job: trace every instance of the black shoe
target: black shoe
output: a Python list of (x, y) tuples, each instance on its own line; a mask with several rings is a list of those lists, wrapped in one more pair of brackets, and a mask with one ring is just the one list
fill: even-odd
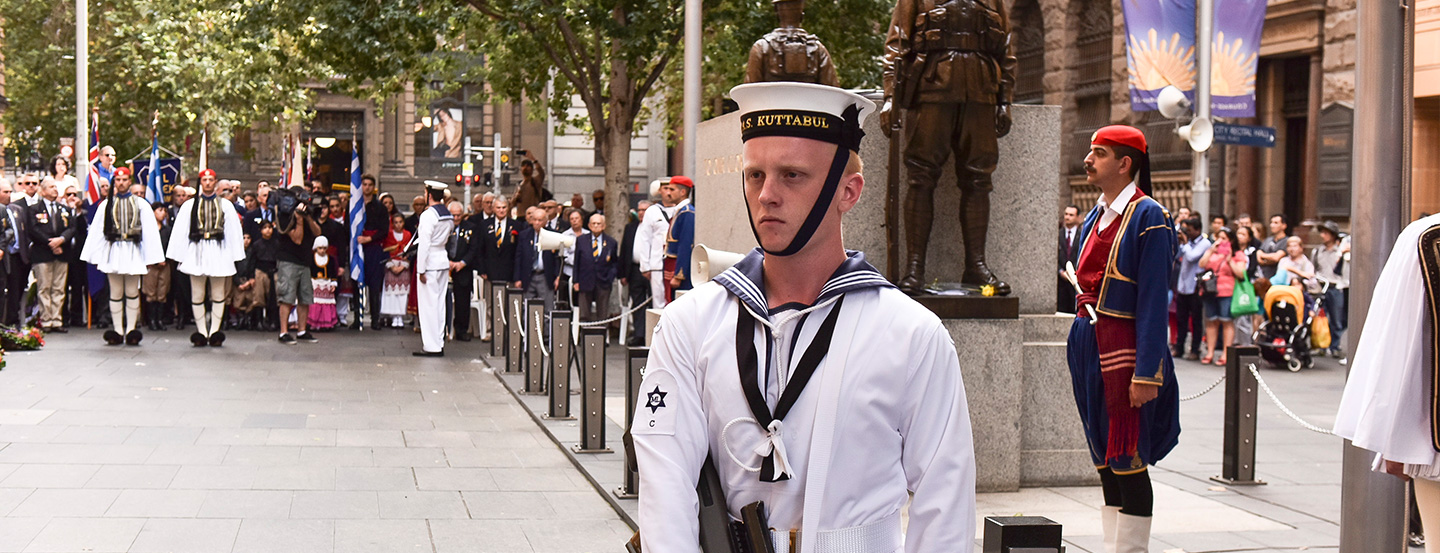
[(218, 347), (222, 346), (224, 342), (226, 337), (224, 331), (217, 331), (209, 337), (209, 345), (212, 347)]
[(193, 347), (202, 347), (208, 345), (208, 339), (202, 334), (198, 332), (193, 332), (190, 336), (190, 340)]
[(134, 329), (125, 335), (125, 344), (131, 346), (138, 346), (143, 338), (143, 334), (138, 329)]
[(455, 339), (461, 342), (468, 342), (472, 341), (472, 337), (467, 333), (460, 333), (456, 335)]
[(292, 335), (288, 333), (284, 333), (279, 336), (278, 341), (283, 344), (288, 345), (293, 345), (297, 343), (296, 338)]
[(299, 341), (303, 341), (309, 343), (317, 343), (319, 340), (312, 333), (307, 330), (300, 333), (294, 337)]
[(120, 345), (125, 340), (119, 333), (113, 330), (108, 330), (102, 335), (107, 345)]
[(412, 352), (412, 356), (419, 357), (443, 357), (444, 353), (443, 350), (439, 352), (418, 351)]

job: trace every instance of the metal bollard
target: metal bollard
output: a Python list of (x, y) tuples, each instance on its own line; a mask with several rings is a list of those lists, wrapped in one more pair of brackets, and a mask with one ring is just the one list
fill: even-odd
[(1062, 541), (1062, 525), (1047, 518), (1034, 516), (1000, 517), (985, 517), (982, 552), (987, 553), (1061, 553), (1065, 550)]
[(506, 301), (504, 305), (507, 333), (507, 340), (505, 374), (516, 374), (522, 372), (524, 330), (525, 326), (524, 321), (515, 320), (517, 312), (523, 314), (523, 291), (519, 288), (510, 287), (506, 291)]
[(572, 343), (570, 338), (572, 311), (556, 309), (551, 315), (551, 354), (548, 368), (550, 372), (549, 390), (549, 411), (546, 418), (562, 420), (573, 420), (570, 410), (570, 363), (572, 352)]
[(487, 284), (490, 288), (489, 299), (490, 318), (491, 356), (497, 358), (502, 357), (506, 351), (506, 332), (504, 308), (507, 304), (505, 300), (506, 294), (506, 287), (498, 283), (490, 282), (487, 278)]
[(1231, 346), (1227, 351), (1225, 410), (1222, 467), (1222, 475), (1211, 477), (1211, 480), (1229, 485), (1263, 485), (1266, 483), (1255, 478), (1255, 472), (1258, 384), (1255, 377), (1249, 370), (1249, 365), (1259, 359), (1259, 348), (1254, 346)]
[[(626, 377), (626, 408), (625, 427), (628, 432), (633, 424), (634, 411), (640, 394), (639, 386), (643, 379), (649, 350), (645, 347), (633, 347), (628, 349), (628, 357)], [(635, 460), (631, 458), (633, 452), (628, 445), (625, 449), (627, 459), (623, 466), (624, 478), (622, 487), (615, 490), (614, 494), (617, 498), (630, 499), (638, 497), (638, 471), (630, 469), (635, 464)]]
[(581, 396), (582, 412), (580, 419), (580, 442), (572, 449), (577, 453), (609, 453), (614, 452), (605, 446), (605, 355), (607, 332), (605, 328), (583, 328), (581, 332), (580, 353), (583, 391)]
[(524, 393), (531, 395), (545, 394), (544, 377), (545, 366), (544, 361), (544, 301), (540, 299), (531, 299), (526, 301), (525, 322), (524, 327), (528, 335), (526, 357), (524, 364), (525, 380)]

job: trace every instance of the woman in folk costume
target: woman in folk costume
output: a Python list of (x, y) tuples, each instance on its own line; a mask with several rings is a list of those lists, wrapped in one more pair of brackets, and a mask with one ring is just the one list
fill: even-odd
[(405, 229), (403, 215), (396, 213), (391, 216), (391, 232), (384, 239), (382, 244), (383, 250), (389, 257), (387, 263), (379, 314), (392, 317), (392, 327), (402, 327), (412, 286), (413, 276), (410, 263), (404, 255), (414, 238), (413, 233)]
[(119, 166), (114, 173), (114, 183), (107, 198), (100, 203), (90, 227), (80, 258), (107, 275), (109, 287), (109, 304), (114, 327), (104, 333), (104, 339), (108, 345), (138, 345), (144, 336), (138, 328), (139, 321), (141, 277), (149, 271), (150, 266), (165, 263), (165, 255), (157, 221), (148, 202), (130, 193), (131, 169)]
[(222, 346), (226, 335), (220, 330), (236, 262), (245, 259), (241, 221), (232, 202), (216, 195), (217, 176), (214, 170), (206, 169), (199, 174), (200, 189), (199, 194), (183, 203), (176, 215), (167, 255), (177, 262), (179, 270), (190, 277), (191, 302), (197, 329), (190, 337), (193, 346)]
[(1378, 277), (1363, 329), (1350, 364), (1350, 371), (1336, 418), (1334, 434), (1352, 441), (1354, 445), (1375, 453), (1373, 470), (1413, 481), (1417, 507), (1426, 535), (1425, 552), (1440, 553), (1440, 539), (1431, 533), (1440, 530), (1440, 417), (1440, 387), (1440, 358), (1436, 358), (1440, 337), (1437, 333), (1437, 318), (1440, 314), (1440, 236), (1440, 215), (1432, 215), (1409, 224), (1397, 239), (1389, 258)]
[(1171, 268), (1177, 244), (1173, 223), (1167, 211), (1150, 196), (1149, 162), (1144, 134), (1132, 127), (1115, 124), (1096, 131), (1085, 164), (1088, 182), (1101, 188), (1102, 195), (1082, 226), (1077, 299), (1078, 314), (1068, 337), (1068, 360), (1074, 392), (1094, 465), (1100, 473), (1105, 501), (1101, 516), (1106, 552), (1141, 553), (1148, 551), (1154, 492), (1146, 468), (1162, 459), (1179, 441), (1178, 389), (1168, 342), (1168, 296)]
[(331, 263), (328, 238), (319, 235), (314, 241), (314, 261), (311, 268), (314, 299), (308, 313), (308, 323), (310, 328), (318, 330), (329, 330), (337, 327), (336, 294), (337, 284)]

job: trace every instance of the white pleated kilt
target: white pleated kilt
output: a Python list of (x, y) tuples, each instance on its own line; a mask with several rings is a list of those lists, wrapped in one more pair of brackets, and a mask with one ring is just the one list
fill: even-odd
[[(177, 250), (178, 254), (171, 257), (178, 262), (178, 269), (183, 273), (194, 276), (226, 277), (235, 275), (235, 262), (233, 258), (227, 255), (219, 241), (211, 240), (184, 241)], [(184, 240), (183, 237), (175, 236), (176, 240)]]
[(110, 242), (102, 240), (92, 248), (89, 243), (82, 253), (82, 260), (96, 266), (98, 270), (106, 274), (143, 275), (149, 272), (139, 243), (127, 241)]

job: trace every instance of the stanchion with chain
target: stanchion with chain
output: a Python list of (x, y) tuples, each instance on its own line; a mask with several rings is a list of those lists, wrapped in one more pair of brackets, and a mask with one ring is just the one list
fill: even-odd
[(549, 396), (549, 411), (546, 418), (561, 420), (573, 420), (570, 410), (570, 390), (571, 386), (570, 371), (572, 352), (572, 343), (570, 338), (572, 311), (556, 309), (551, 315), (551, 352), (548, 363), (548, 369), (550, 373), (548, 390)]
[(505, 354), (507, 337), (504, 312), (506, 287), (498, 283), (487, 280), (490, 292), (487, 297), (489, 301), (489, 308), (491, 313), (490, 324), (491, 350), (491, 357), (499, 358)]
[(581, 395), (582, 411), (580, 419), (581, 441), (574, 448), (575, 453), (609, 453), (613, 451), (605, 446), (605, 357), (607, 330), (603, 328), (583, 328), (581, 332), (580, 355), (583, 391)]
[(531, 299), (526, 301), (525, 319), (526, 323), (526, 359), (524, 364), (525, 380), (524, 393), (530, 395), (539, 395), (547, 393), (544, 386), (545, 359), (543, 318), (545, 305), (543, 299)]
[(1255, 478), (1256, 441), (1258, 386), (1256, 378), (1247, 368), (1259, 357), (1259, 348), (1254, 346), (1228, 347), (1225, 380), (1226, 385), (1222, 474), (1211, 478), (1211, 480), (1229, 485), (1263, 485), (1266, 483)]
[[(625, 427), (628, 433), (633, 424), (634, 411), (640, 394), (639, 386), (644, 376), (649, 349), (645, 347), (630, 347), (628, 351), (628, 359), (626, 377), (626, 408)], [(622, 487), (617, 489), (613, 493), (617, 498), (629, 499), (638, 497), (638, 472), (635, 468), (636, 464), (633, 449), (627, 441), (626, 451), (626, 461), (623, 466), (624, 478)]]
[(504, 307), (506, 321), (507, 339), (505, 374), (516, 374), (522, 372), (523, 346), (525, 323), (523, 319), (523, 291), (519, 288), (511, 287), (506, 290), (506, 301)]

